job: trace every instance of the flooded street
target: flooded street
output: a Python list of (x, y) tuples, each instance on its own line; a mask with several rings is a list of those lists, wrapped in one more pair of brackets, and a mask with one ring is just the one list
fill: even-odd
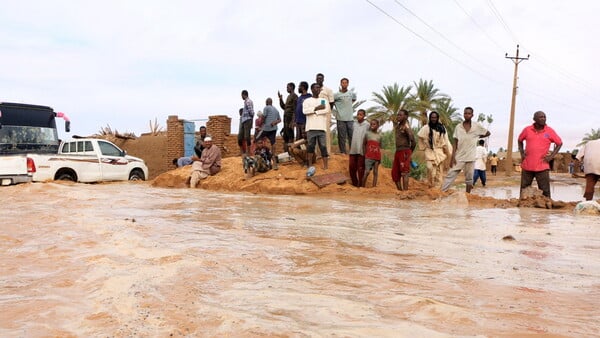
[(600, 336), (600, 227), (597, 216), (576, 216), (570, 212), (540, 209), (487, 209), (470, 207), (461, 193), (436, 201), (310, 196), (286, 196), (219, 193), (201, 190), (153, 188), (147, 183), (122, 183), (106, 184), (29, 184), (2, 188), (0, 200), (3, 207), (0, 234), (0, 337), (72, 336), (159, 337), (170, 336), (351, 336), (374, 337), (521, 336), (586, 337)]

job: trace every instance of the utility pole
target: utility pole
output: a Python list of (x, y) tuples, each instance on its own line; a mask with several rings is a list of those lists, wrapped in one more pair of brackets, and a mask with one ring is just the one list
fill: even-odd
[(506, 175), (511, 177), (513, 169), (513, 138), (514, 124), (515, 106), (517, 91), (518, 68), (518, 64), (523, 61), (529, 59), (529, 55), (525, 58), (519, 58), (519, 45), (517, 45), (516, 56), (512, 57), (508, 57), (508, 53), (505, 53), (505, 58), (510, 59), (514, 64), (514, 70), (513, 85), (510, 116), (509, 126), (508, 143), (507, 156), (505, 166)]

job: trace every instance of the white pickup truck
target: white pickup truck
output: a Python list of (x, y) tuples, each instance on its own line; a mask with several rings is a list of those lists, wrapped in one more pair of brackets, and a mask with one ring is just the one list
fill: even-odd
[(28, 154), (28, 164), (31, 168), (33, 181), (40, 182), (55, 180), (68, 180), (76, 182), (93, 182), (127, 180), (146, 180), (148, 176), (148, 168), (142, 159), (128, 155), (114, 144), (106, 140), (89, 138), (79, 138), (65, 141), (60, 146), (57, 154)]

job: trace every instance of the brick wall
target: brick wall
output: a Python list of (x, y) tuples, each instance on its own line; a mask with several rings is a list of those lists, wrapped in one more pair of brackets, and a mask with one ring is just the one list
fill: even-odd
[(170, 115), (167, 120), (167, 155), (164, 160), (167, 167), (172, 167), (172, 159), (182, 157), (184, 153), (184, 133), (183, 120), (179, 119), (177, 115)]
[(231, 118), (225, 115), (216, 115), (214, 116), (209, 116), (209, 120), (206, 124), (207, 130), (207, 134), (211, 136), (213, 140), (213, 144), (217, 146), (221, 149), (222, 156), (225, 157), (225, 141), (228, 136), (230, 136), (231, 130)]

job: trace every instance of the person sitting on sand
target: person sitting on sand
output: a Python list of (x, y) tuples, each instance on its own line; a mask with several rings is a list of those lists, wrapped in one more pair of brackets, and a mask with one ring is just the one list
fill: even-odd
[[(200, 134), (200, 138), (196, 141), (196, 146), (195, 144), (194, 149), (195, 155), (200, 158), (204, 149), (204, 140), (207, 136), (207, 130), (205, 126), (201, 126), (199, 130)], [(182, 167), (187, 165), (191, 165), (193, 163), (192, 156), (185, 156), (177, 159), (172, 162), (178, 166), (176, 167)]]
[(190, 179), (190, 188), (195, 188), (199, 181), (217, 173), (221, 170), (221, 153), (219, 147), (213, 145), (212, 138), (208, 136), (204, 138), (204, 149), (200, 158), (193, 156), (192, 171)]
[(265, 138), (261, 138), (256, 141), (256, 147), (254, 152), (254, 156), (245, 156), (243, 159), (243, 165), (247, 178), (253, 177), (256, 172), (262, 173), (272, 169), (278, 170), (277, 158), (272, 155), (272, 153), (270, 149), (265, 142)]
[(254, 140), (255, 144), (256, 142), (256, 141), (262, 137), (262, 129), (264, 122), (264, 115), (262, 111), (258, 111), (257, 114), (258, 117), (257, 118), (255, 121)]
[[(296, 141), (288, 144), (288, 151), (292, 157), (294, 157), (295, 161), (299, 163), (302, 166), (307, 168), (307, 145), (306, 147), (307, 142), (306, 139), (300, 139)], [(316, 154), (313, 153), (312, 163), (316, 162)]]

